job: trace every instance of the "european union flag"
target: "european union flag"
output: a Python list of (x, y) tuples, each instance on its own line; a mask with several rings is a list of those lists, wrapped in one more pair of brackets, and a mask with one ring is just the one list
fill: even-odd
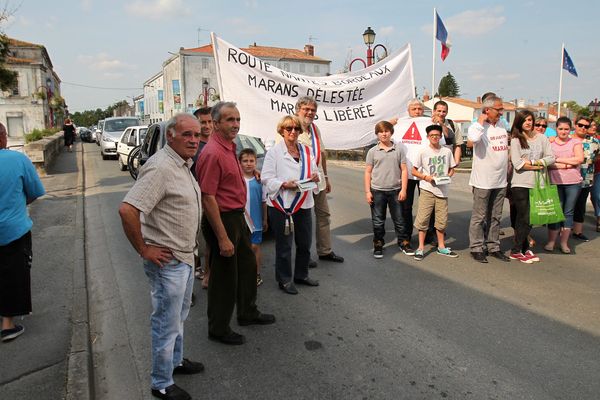
[(563, 64), (562, 68), (568, 71), (568, 72), (576, 77), (578, 77), (578, 75), (575, 67), (573, 62), (566, 49), (563, 48)]

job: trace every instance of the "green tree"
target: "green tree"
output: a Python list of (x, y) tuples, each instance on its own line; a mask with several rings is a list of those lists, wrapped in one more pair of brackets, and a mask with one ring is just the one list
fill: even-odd
[(588, 116), (588, 118), (591, 114), (587, 106), (581, 106), (575, 101), (572, 100), (568, 101), (562, 102), (562, 107), (566, 108), (573, 112), (576, 116)]
[(9, 48), (8, 46), (9, 42), (8, 37), (4, 34), (3, 25), (16, 11), (19, 7), (13, 8), (9, 8), (9, 3), (7, 0), (0, 8), (0, 90), (7, 91), (16, 85), (18, 81), (17, 79), (18, 75), (15, 71), (11, 71), (5, 68), (6, 59), (9, 55)]
[(438, 88), (438, 96), (445, 97), (458, 97), (460, 94), (460, 88), (453, 75), (449, 71), (446, 76), (441, 79)]

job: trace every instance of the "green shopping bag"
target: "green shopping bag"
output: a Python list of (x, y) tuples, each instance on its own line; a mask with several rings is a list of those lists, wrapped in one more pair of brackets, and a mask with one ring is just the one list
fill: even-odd
[[(530, 225), (543, 225), (560, 222), (565, 220), (558, 194), (557, 185), (550, 184), (547, 171), (535, 171), (536, 176), (534, 188), (530, 189), (529, 193), (530, 209)], [(541, 181), (543, 175), (544, 187), (541, 186)]]

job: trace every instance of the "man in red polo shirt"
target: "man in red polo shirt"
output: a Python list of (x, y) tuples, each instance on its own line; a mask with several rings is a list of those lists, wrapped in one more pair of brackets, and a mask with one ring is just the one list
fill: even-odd
[(214, 126), (214, 131), (200, 156), (196, 171), (202, 194), (202, 230), (210, 251), (211, 274), (208, 290), (208, 316), (209, 338), (226, 344), (239, 345), (245, 343), (245, 337), (230, 328), (230, 320), (237, 301), (237, 319), (240, 326), (256, 324), (264, 325), (275, 323), (274, 315), (259, 313), (256, 304), (256, 260), (250, 244), (250, 231), (245, 221), (244, 212), (246, 200), (246, 184), (236, 154), (236, 146), (234, 140), (240, 128), (240, 115), (235, 103), (229, 102), (218, 102), (212, 109), (211, 113)]

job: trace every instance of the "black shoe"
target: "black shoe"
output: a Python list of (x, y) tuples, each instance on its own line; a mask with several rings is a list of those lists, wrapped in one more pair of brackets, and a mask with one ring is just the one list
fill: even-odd
[(326, 255), (320, 255), (319, 258), (320, 260), (324, 260), (334, 262), (342, 263), (344, 262), (344, 258), (340, 256), (336, 255), (332, 250), (332, 252)]
[(150, 390), (153, 396), (161, 399), (172, 400), (191, 400), (191, 396), (185, 391), (174, 384), (164, 389), (165, 393), (161, 393), (161, 391), (154, 389)]
[(279, 288), (285, 292), (285, 293), (294, 295), (298, 294), (298, 291), (292, 282), (285, 283), (285, 284), (280, 282), (279, 284)]
[(195, 304), (196, 298), (194, 293), (192, 293), (191, 298), (190, 308), (191, 306), (192, 308)]
[(581, 241), (585, 242), (589, 242), (590, 240), (589, 238), (582, 233), (572, 233), (572, 237)]
[(300, 279), (294, 279), (294, 283), (302, 285), (311, 286), (319, 286), (319, 282), (318, 281), (307, 277), (308, 278)]
[(242, 326), (255, 325), (266, 325), (275, 323), (275, 316), (271, 314), (259, 313), (255, 318), (248, 320), (238, 318), (238, 325)]
[(503, 253), (499, 251), (494, 251), (489, 253), (489, 255), (501, 261), (508, 262), (510, 262), (510, 258)]
[(241, 345), (245, 343), (245, 336), (237, 333), (233, 331), (232, 331), (227, 334), (222, 336), (217, 336), (209, 333), (209, 339), (225, 344), (232, 345)]
[(180, 374), (186, 375), (190, 375), (200, 373), (204, 371), (205, 367), (201, 362), (196, 362), (183, 358), (182, 362), (179, 366), (175, 367), (173, 371), (173, 375)]
[(403, 241), (399, 246), (399, 247), (405, 255), (412, 256), (416, 255), (414, 250), (411, 246), (409, 241)]
[(484, 253), (482, 252), (471, 252), (471, 255), (473, 259), (481, 263), (488, 263), (488, 261)]
[(384, 244), (382, 240), (374, 240), (374, 245), (373, 254), (374, 258), (378, 259), (382, 259), (383, 257), (383, 248)]
[(308, 266), (310, 268), (316, 268), (318, 265), (316, 261), (312, 260), (310, 260)]
[(14, 328), (1, 330), (0, 335), (2, 341), (5, 342), (15, 339), (23, 333), (24, 333), (24, 327), (20, 325), (15, 325), (15, 327)]

